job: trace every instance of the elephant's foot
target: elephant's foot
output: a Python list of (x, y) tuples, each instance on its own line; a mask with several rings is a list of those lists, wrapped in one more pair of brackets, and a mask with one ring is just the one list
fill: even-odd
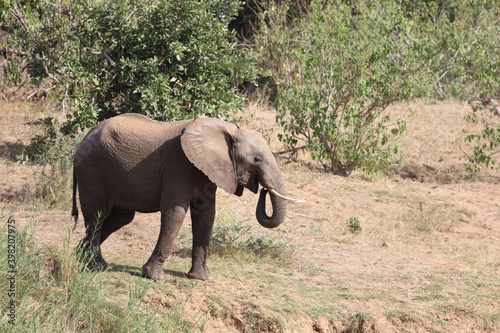
[(100, 252), (100, 249), (92, 246), (84, 240), (82, 240), (75, 249), (75, 253), (79, 259), (83, 262), (86, 268), (93, 271), (103, 271), (107, 269), (109, 265), (103, 258)]
[(101, 256), (99, 258), (95, 258), (88, 261), (87, 264), (87, 268), (94, 271), (103, 271), (107, 269), (109, 265), (108, 264)]
[(164, 279), (165, 275), (163, 271), (163, 267), (160, 265), (156, 265), (150, 264), (148, 261), (142, 268), (142, 275), (145, 277), (156, 281)]
[(212, 275), (208, 269), (209, 268), (204, 267), (194, 268), (192, 267), (190, 271), (187, 273), (187, 277), (191, 279), (197, 279), (205, 281), (209, 281), (212, 280)]

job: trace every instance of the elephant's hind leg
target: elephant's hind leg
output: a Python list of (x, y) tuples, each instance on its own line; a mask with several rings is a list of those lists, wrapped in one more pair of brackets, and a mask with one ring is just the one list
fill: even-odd
[(78, 247), (81, 251), (82, 259), (87, 262), (88, 269), (102, 270), (107, 269), (108, 265), (102, 256), (100, 247), (103, 221), (104, 222), (109, 215), (109, 210), (89, 208), (90, 207), (82, 207), (82, 213), (84, 217), (86, 229), (86, 236), (80, 243)]
[(102, 244), (110, 235), (118, 230), (132, 221), (135, 215), (135, 211), (125, 212), (120, 212), (113, 210), (103, 223), (102, 228), (100, 239), (100, 244)]

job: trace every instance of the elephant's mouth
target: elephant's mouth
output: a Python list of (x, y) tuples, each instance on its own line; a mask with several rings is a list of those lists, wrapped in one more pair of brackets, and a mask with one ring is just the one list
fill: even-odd
[(251, 172), (248, 177), (239, 179), (238, 181), (238, 185), (246, 188), (253, 192), (255, 195), (258, 191), (259, 185), (259, 178), (258, 173), (254, 172)]

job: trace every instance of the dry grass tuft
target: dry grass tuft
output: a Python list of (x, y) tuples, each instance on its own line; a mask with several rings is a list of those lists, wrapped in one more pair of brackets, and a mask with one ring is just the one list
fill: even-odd
[(420, 202), (420, 209), (418, 212), (414, 211), (405, 214), (400, 218), (409, 225), (409, 227), (418, 231), (430, 233), (435, 231), (440, 232), (448, 232), (452, 231), (462, 219), (462, 217), (460, 213), (454, 210), (453, 205), (447, 204), (435, 204), (424, 208), (422, 202)]

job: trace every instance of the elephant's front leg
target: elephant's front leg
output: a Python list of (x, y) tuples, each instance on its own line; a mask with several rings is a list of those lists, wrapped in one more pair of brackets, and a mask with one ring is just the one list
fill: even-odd
[(212, 276), (207, 266), (207, 262), (209, 251), (209, 244), (216, 211), (215, 196), (195, 200), (191, 205), (192, 231), (193, 237), (192, 260), (192, 265), (191, 269), (187, 275), (188, 277), (203, 280), (211, 280)]
[(152, 254), (147, 263), (143, 266), (142, 271), (143, 276), (155, 280), (160, 280), (164, 278), (163, 265), (170, 255), (174, 247), (177, 236), (187, 211), (187, 206), (179, 205), (162, 211), (161, 216), (161, 227), (160, 232), (156, 246)]

